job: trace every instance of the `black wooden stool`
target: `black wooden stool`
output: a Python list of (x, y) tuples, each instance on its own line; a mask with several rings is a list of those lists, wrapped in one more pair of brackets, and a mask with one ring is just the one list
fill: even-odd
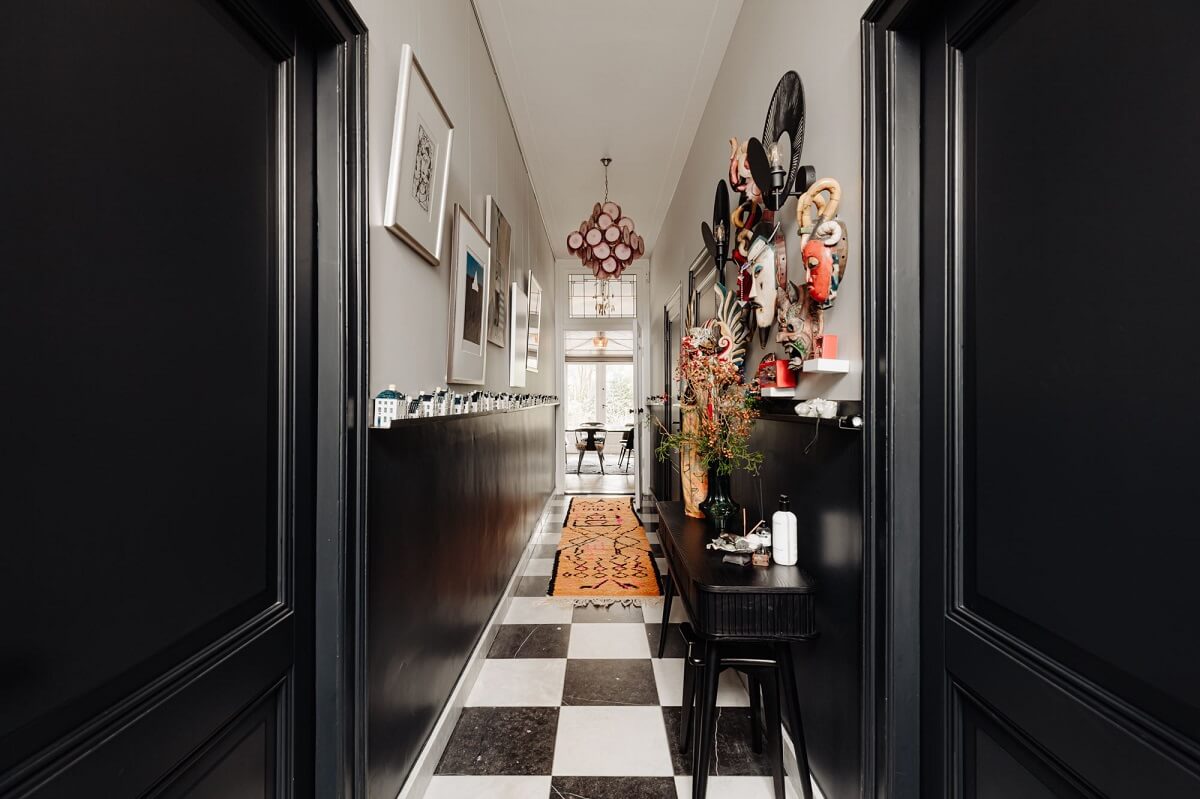
[[(708, 768), (715, 735), (717, 689), (721, 670), (732, 668), (747, 674), (751, 708), (752, 747), (755, 752), (763, 751), (762, 724), (765, 711), (771, 769), (776, 799), (786, 798), (782, 754), (781, 695), (786, 698), (792, 722), (792, 735), (796, 750), (804, 799), (812, 799), (811, 777), (803, 731), (803, 722), (795, 687), (795, 669), (789, 645), (783, 642), (701, 641), (695, 635), (690, 623), (679, 626), (687, 647), (684, 679), (680, 737), (683, 750), (691, 743), (693, 772), (693, 799), (703, 799), (706, 795)], [(698, 701), (696, 696), (697, 678), (701, 681), (702, 692)]]

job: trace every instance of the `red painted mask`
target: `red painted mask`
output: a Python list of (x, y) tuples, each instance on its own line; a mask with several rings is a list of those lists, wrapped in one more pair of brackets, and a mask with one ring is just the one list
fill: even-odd
[(806, 243), (802, 251), (802, 258), (806, 272), (806, 281), (810, 297), (817, 303), (824, 303), (829, 300), (833, 273), (833, 259), (831, 249), (819, 240), (813, 238)]

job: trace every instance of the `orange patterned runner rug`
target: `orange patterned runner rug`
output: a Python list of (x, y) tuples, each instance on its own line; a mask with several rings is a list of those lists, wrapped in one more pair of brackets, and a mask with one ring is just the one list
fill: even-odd
[(574, 497), (568, 509), (548, 591), (550, 596), (609, 598), (636, 597), (656, 597), (661, 595), (657, 567), (643, 526), (633, 507), (631, 498)]

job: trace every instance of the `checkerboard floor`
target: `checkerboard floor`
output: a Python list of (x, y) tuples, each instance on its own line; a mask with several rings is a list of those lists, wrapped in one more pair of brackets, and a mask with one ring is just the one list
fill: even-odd
[[(547, 602), (545, 595), (569, 497), (554, 497), (549, 506), (535, 548), (456, 727), (441, 758), (424, 799), (688, 799), (691, 795), (691, 759), (679, 751), (678, 728), (682, 702), (683, 646), (677, 628), (682, 611), (676, 602), (666, 632), (668, 643), (663, 660), (654, 657), (662, 630), (662, 600), (643, 600), (643, 607), (574, 608), (561, 601)], [(729, 671), (721, 676), (715, 753), (707, 795), (712, 799), (773, 799), (768, 759), (752, 752), (748, 695), (736, 673)], [(650, 541), (658, 555), (657, 514), (641, 513)]]

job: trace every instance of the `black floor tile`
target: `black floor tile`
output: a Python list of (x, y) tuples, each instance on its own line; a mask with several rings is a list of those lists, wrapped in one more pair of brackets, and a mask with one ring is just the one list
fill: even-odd
[[(682, 637), (679, 632), (679, 623), (670, 623), (667, 632), (668, 638), (663, 658), (682, 658), (686, 656), (686, 646)], [(657, 657), (660, 636), (662, 628), (662, 624), (645, 624), (652, 655)]]
[(627, 606), (614, 603), (606, 607), (591, 605), (575, 608), (573, 612), (572, 623), (644, 623), (644, 615), (641, 607)]
[(651, 544), (650, 549), (653, 556), (658, 557), (663, 557), (663, 552), (662, 548), (660, 544)]
[(524, 576), (519, 581), (513, 595), (517, 597), (538, 597), (547, 595), (550, 577), (546, 576)]
[[(770, 776), (769, 743), (765, 740), (762, 754), (755, 754), (751, 747), (750, 709), (741, 707), (717, 707), (718, 715), (714, 749), (710, 761), (709, 774), (715, 776)], [(681, 707), (664, 707), (663, 712), (673, 764), (677, 775), (692, 775), (690, 752), (685, 754), (679, 751), (680, 740), (679, 731)]]
[(469, 707), (464, 709), (436, 770), (440, 775), (547, 775), (551, 773), (559, 712), (558, 708), (494, 707)]
[(676, 792), (674, 780), (668, 777), (563, 777), (553, 777), (551, 791), (548, 799), (573, 799), (586, 797), (586, 799), (676, 799)]
[(659, 699), (652, 666), (648, 659), (573, 659), (567, 661), (562, 704), (566, 706), (604, 706), (659, 705)]
[(570, 635), (570, 624), (516, 624), (516, 625), (498, 625), (496, 637), (486, 657), (494, 659), (529, 658), (567, 658)]

